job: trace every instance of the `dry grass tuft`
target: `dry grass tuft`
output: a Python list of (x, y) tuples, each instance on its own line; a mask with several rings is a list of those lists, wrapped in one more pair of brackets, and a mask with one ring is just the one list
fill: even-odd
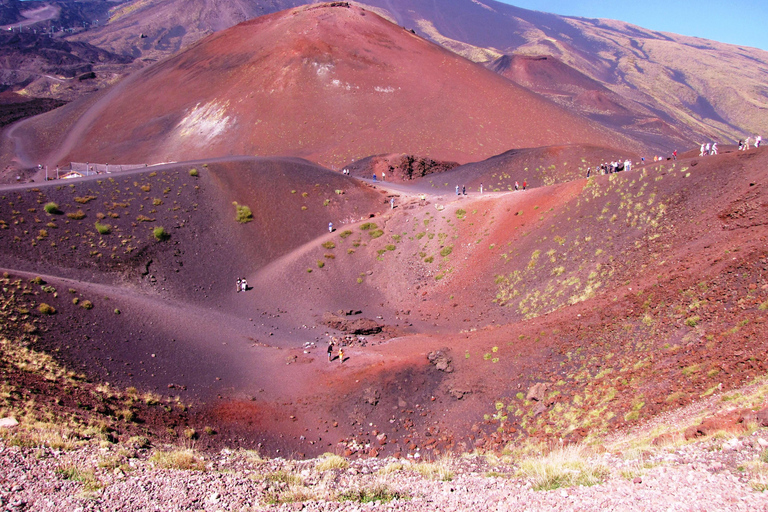
[(581, 445), (569, 445), (552, 451), (546, 455), (537, 457), (529, 457), (520, 461), (519, 468), (519, 475), (531, 479), (533, 490), (550, 490), (564, 487), (597, 485), (605, 480), (610, 474), (610, 470), (605, 466), (589, 459), (593, 454), (588, 447)]

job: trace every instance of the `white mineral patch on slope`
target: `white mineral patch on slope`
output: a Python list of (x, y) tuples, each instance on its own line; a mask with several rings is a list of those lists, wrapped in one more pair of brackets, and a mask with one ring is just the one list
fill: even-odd
[(185, 138), (194, 137), (202, 139), (207, 142), (222, 134), (235, 121), (225, 113), (229, 102), (222, 104), (212, 101), (202, 106), (198, 103), (179, 123), (175, 129), (176, 135), (180, 138)]
[(472, 2), (480, 6), (485, 9), (495, 13), (496, 11), (491, 7), (477, 0), (472, 0)]

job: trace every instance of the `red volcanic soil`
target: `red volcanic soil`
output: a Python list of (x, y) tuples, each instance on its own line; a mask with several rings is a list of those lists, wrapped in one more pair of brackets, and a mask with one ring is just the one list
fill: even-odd
[(152, 162), (241, 154), (298, 156), (335, 167), (374, 154), (398, 152), (463, 163), (489, 157), (513, 147), (532, 147), (554, 143), (583, 143), (612, 147), (633, 145), (624, 137), (581, 118), (479, 66), (464, 59), (358, 7), (320, 5), (298, 8), (254, 19), (208, 37), (179, 54), (129, 77), (82, 115), (59, 148), (43, 157), (50, 164), (69, 161)]
[[(428, 185), (370, 185), (299, 160), (235, 159), (165, 167), (39, 186), (4, 188), (0, 205), (0, 264), (12, 278), (44, 278), (27, 297), (26, 312), (43, 328), (35, 345), (92, 379), (178, 397), (189, 404), (199, 426), (212, 426), (219, 434), (201, 436), (200, 445), (260, 446), (263, 453), (302, 456), (334, 451), (363, 454), (437, 454), (449, 449), (500, 448), (523, 437), (568, 437), (574, 439), (627, 426), (712, 393), (732, 389), (765, 373), (768, 253), (766, 248), (765, 150), (651, 164), (632, 171), (510, 192), (435, 194)], [(327, 361), (325, 345), (332, 336), (344, 347), (345, 361)], [(373, 334), (354, 334), (337, 330), (363, 318)], [(234, 202), (251, 207), (253, 221), (236, 223)], [(38, 303), (51, 303), (58, 312), (50, 317), (37, 313)], [(235, 277), (246, 277), (251, 290), (235, 293)], [(171, 237), (158, 241), (151, 229), (162, 225)], [(55, 201), (60, 211), (48, 214), (43, 207)], [(109, 225), (109, 233), (99, 233), (96, 223)], [(527, 395), (537, 382), (537, 397)]]

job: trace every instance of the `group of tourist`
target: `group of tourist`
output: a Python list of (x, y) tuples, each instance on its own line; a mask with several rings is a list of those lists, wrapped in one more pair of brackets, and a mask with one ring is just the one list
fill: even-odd
[[(749, 150), (751, 138), (748, 137), (744, 140), (739, 140), (738, 147), (739, 151), (744, 151)], [(759, 148), (762, 139), (760, 135), (755, 136), (754, 147)]]
[[(602, 175), (609, 174), (622, 171), (630, 171), (632, 166), (632, 161), (628, 159), (624, 161), (618, 161), (606, 162), (600, 165), (595, 167), (595, 173), (598, 173)], [(592, 168), (588, 166), (587, 175), (588, 179), (592, 173)]]
[[(700, 150), (700, 156), (703, 157), (703, 156), (716, 155), (718, 154), (717, 142), (713, 142), (711, 143), (702, 143)], [(741, 140), (740, 143), (741, 145)]]
[[(333, 359), (333, 355), (335, 342), (334, 342), (333, 338), (329, 343), (327, 350), (328, 360), (330, 363)], [(344, 363), (344, 353), (343, 346), (340, 345), (338, 352), (338, 358), (340, 363)]]

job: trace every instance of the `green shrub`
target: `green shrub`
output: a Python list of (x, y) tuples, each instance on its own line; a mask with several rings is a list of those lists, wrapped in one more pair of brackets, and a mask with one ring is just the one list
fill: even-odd
[(326, 249), (334, 249), (335, 247), (335, 243), (332, 241), (327, 241), (322, 244), (322, 246)]
[(197, 169), (195, 168), (193, 168), (189, 170), (189, 175), (192, 177), (198, 177), (199, 175), (199, 173)]
[(353, 233), (353, 232), (349, 230), (346, 230), (342, 232), (338, 235), (342, 238), (346, 238), (352, 235)]
[(244, 205), (240, 205), (236, 202), (233, 203), (236, 209), (236, 218), (237, 222), (241, 223), (245, 223), (249, 222), (253, 220), (253, 215), (251, 210), (248, 206)]
[(360, 227), (361, 230), (374, 230), (378, 227), (375, 223), (371, 222), (367, 222), (363, 224)]
[(102, 224), (97, 221), (95, 224), (95, 228), (99, 234), (104, 235), (108, 235), (111, 231), (111, 226), (106, 224)]
[(168, 239), (170, 236), (161, 225), (153, 229), (153, 234), (155, 238), (159, 241), (163, 241)]
[(445, 246), (440, 252), (441, 256), (446, 257), (452, 253), (453, 247), (451, 246)]
[(93, 308), (93, 303), (89, 300), (84, 300), (86, 301), (81, 301), (83, 302), (79, 305), (83, 308), (89, 310)]
[(44, 209), (47, 213), (52, 215), (60, 213), (59, 207), (57, 203), (53, 202), (49, 202), (44, 205)]
[(52, 306), (46, 303), (41, 303), (38, 307), (38, 311), (42, 314), (48, 315), (52, 315), (56, 313), (56, 309)]
[(370, 237), (374, 239), (379, 237), (383, 235), (385, 233), (380, 229), (375, 229), (369, 232)]
[(693, 316), (691, 317), (690, 317), (685, 320), (685, 324), (690, 327), (694, 327), (700, 322), (701, 318), (698, 316)]
[(325, 266), (325, 262), (321, 260), (318, 260), (317, 263), (317, 267), (319, 268), (323, 268)]

